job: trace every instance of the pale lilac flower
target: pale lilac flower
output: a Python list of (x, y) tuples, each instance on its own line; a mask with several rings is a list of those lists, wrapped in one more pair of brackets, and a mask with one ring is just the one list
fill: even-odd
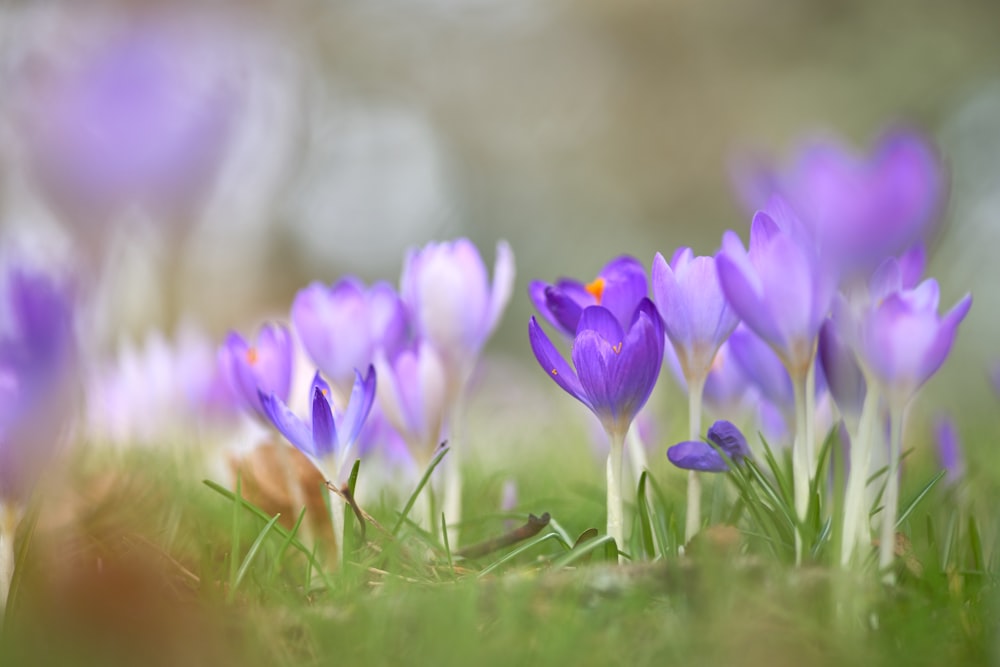
[(718, 350), (738, 324), (739, 319), (728, 304), (719, 282), (715, 258), (708, 256), (694, 257), (690, 248), (679, 248), (668, 265), (662, 254), (657, 253), (652, 266), (652, 284), (658, 310), (663, 319), (666, 333), (678, 356), (686, 378), (706, 378)]
[(355, 370), (365, 368), (374, 361), (375, 351), (383, 348), (390, 357), (404, 344), (408, 331), (407, 313), (401, 299), (388, 283), (379, 282), (366, 289), (360, 280), (347, 276), (328, 287), (320, 283), (314, 283), (300, 291), (296, 296), (291, 309), (291, 319), (302, 345), (315, 364), (341, 393), (348, 393), (353, 382)]
[(938, 315), (939, 289), (936, 280), (929, 279), (912, 289), (898, 291), (867, 307), (862, 314), (855, 331), (854, 347), (863, 365), (880, 385), (891, 404), (901, 406), (906, 404), (921, 386), (942, 365), (954, 342), (958, 327), (971, 307), (971, 295), (966, 295), (943, 317)]
[(947, 196), (947, 175), (935, 148), (925, 136), (910, 130), (896, 129), (885, 134), (878, 140), (869, 156), (858, 156), (835, 141), (819, 141), (802, 147), (791, 167), (781, 171), (768, 168), (759, 169), (743, 181), (744, 197), (752, 208), (761, 206), (773, 195), (780, 195), (792, 205), (824, 248), (824, 253), (845, 272), (869, 272), (887, 256), (899, 254), (916, 242), (929, 237), (944, 207)]
[(310, 423), (305, 422), (293, 413), (279, 396), (258, 391), (264, 414), (287, 440), (309, 458), (328, 479), (339, 484), (346, 480), (340, 478), (347, 470), (346, 462), (370, 412), (375, 398), (376, 380), (374, 368), (370, 366), (365, 377), (358, 371), (352, 392), (343, 412), (337, 411), (332, 401), (330, 388), (317, 371), (312, 383)]
[(282, 401), (288, 401), (291, 385), (293, 353), (291, 335), (284, 325), (266, 324), (260, 330), (256, 344), (251, 345), (238, 333), (230, 332), (219, 352), (219, 362), (233, 392), (243, 404), (244, 409), (263, 418), (267, 417), (259, 398), (260, 391), (266, 395), (273, 394)]
[(236, 124), (238, 107), (237, 80), (209, 60), (211, 51), (202, 44), (192, 46), (189, 31), (163, 20), (164, 14), (144, 13), (122, 22), (95, 47), (71, 49), (65, 65), (47, 61), (23, 73), (12, 95), (31, 174), (51, 204), (66, 218), (73, 222), (105, 223), (127, 207), (136, 205), (155, 215), (181, 220), (195, 212), (208, 195)]
[(773, 200), (766, 211), (759, 211), (753, 218), (749, 253), (745, 250), (737, 235), (730, 231), (723, 236), (723, 247), (716, 260), (720, 284), (732, 308), (748, 327), (769, 344), (782, 359), (791, 374), (804, 378), (813, 358), (813, 350), (820, 327), (830, 308), (836, 284), (835, 279), (820, 262), (817, 248), (810, 244), (793, 212), (779, 200)]
[(484, 344), (497, 325), (510, 297), (514, 279), (514, 260), (512, 251), (506, 242), (498, 242), (492, 284), (477, 248), (467, 239), (462, 238), (454, 241), (428, 244), (420, 250), (412, 249), (406, 257), (401, 279), (401, 296), (411, 311), (417, 336), (425, 338), (433, 345), (445, 363), (449, 376), (450, 391), (454, 393), (466, 382)]
[(376, 354), (375, 366), (380, 379), (379, 404), (386, 417), (407, 443), (412, 455), (422, 469), (428, 465), (442, 439), (447, 407), (447, 379), (446, 370), (436, 350), (428, 341), (420, 340), (408, 349), (398, 352), (394, 358), (388, 358), (382, 351)]

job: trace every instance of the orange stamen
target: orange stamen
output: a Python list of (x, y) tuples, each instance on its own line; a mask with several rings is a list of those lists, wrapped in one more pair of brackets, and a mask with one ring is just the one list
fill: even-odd
[(246, 352), (246, 360), (248, 364), (253, 365), (257, 364), (258, 358), (258, 353), (255, 347), (249, 347)]
[(601, 304), (603, 293), (606, 285), (606, 281), (603, 277), (599, 277), (585, 286), (585, 290), (593, 296), (595, 297), (597, 306)]
[(613, 351), (617, 354), (621, 353), (622, 345), (623, 344), (620, 340), (616, 345), (612, 346)]

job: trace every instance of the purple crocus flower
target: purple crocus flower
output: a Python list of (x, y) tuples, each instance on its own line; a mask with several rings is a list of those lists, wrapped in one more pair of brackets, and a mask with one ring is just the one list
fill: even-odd
[(233, 392), (243, 404), (244, 409), (266, 419), (267, 415), (259, 398), (261, 391), (266, 395), (273, 394), (283, 401), (287, 401), (290, 393), (293, 355), (291, 336), (287, 328), (277, 324), (266, 324), (260, 330), (256, 345), (251, 345), (238, 333), (230, 332), (219, 352), (219, 362)]
[(920, 239), (926, 239), (943, 209), (947, 193), (947, 179), (937, 151), (925, 136), (911, 130), (895, 129), (880, 137), (869, 157), (857, 156), (834, 141), (815, 142), (801, 149), (793, 167), (782, 172), (762, 168), (744, 182), (744, 194), (751, 206), (760, 206), (772, 195), (780, 195), (794, 207), (830, 256), (845, 272), (870, 271), (887, 255), (897, 255)]
[(828, 387), (837, 405), (842, 413), (853, 421), (857, 419), (860, 414), (866, 393), (866, 384), (863, 373), (852, 350), (842, 338), (833, 320), (828, 318), (822, 326), (818, 340), (817, 357)]
[(296, 295), (291, 310), (292, 322), (305, 350), (318, 367), (341, 393), (348, 394), (354, 379), (355, 369), (365, 368), (372, 363), (376, 349), (385, 349), (391, 357), (404, 342), (407, 334), (407, 315), (404, 305), (394, 289), (387, 283), (379, 282), (366, 289), (361, 281), (353, 277), (346, 277), (329, 286), (314, 282)]
[(408, 349), (404, 349), (391, 359), (381, 352), (377, 354), (375, 363), (380, 379), (379, 403), (386, 417), (403, 437), (420, 467), (424, 468), (429, 464), (440, 441), (445, 418), (447, 381), (445, 369), (434, 347), (429, 342), (421, 340)]
[(609, 310), (624, 327), (628, 324), (640, 300), (648, 295), (648, 283), (645, 269), (638, 260), (630, 256), (621, 256), (608, 263), (599, 273), (596, 279), (586, 284), (573, 279), (561, 278), (554, 285), (535, 280), (529, 284), (529, 296), (541, 315), (563, 334), (571, 338), (575, 335), (582, 312), (587, 306), (600, 305)]
[(129, 205), (138, 205), (157, 215), (167, 214), (178, 220), (189, 215), (205, 199), (229, 143), (237, 111), (236, 83), (211, 60), (204, 48), (192, 48), (190, 33), (146, 14), (144, 19), (127, 21), (100, 42), (100, 47), (78, 52), (66, 60), (71, 66), (51, 66), (27, 73), (13, 92), (32, 174), (49, 201), (71, 221), (104, 223)]
[(313, 379), (311, 393), (311, 424), (304, 422), (289, 409), (284, 400), (274, 393), (266, 394), (260, 390), (259, 397), (263, 411), (270, 421), (287, 440), (309, 458), (329, 480), (339, 483), (352, 447), (359, 435), (372, 407), (375, 398), (376, 380), (374, 368), (370, 365), (365, 376), (358, 372), (349, 400), (343, 413), (335, 411), (331, 398), (330, 388), (318, 371)]
[(705, 378), (722, 343), (729, 337), (739, 320), (728, 304), (719, 283), (715, 259), (707, 256), (694, 257), (691, 248), (682, 247), (676, 251), (669, 265), (660, 253), (656, 254), (652, 268), (652, 284), (657, 307), (663, 319), (665, 330), (676, 351), (686, 378)]
[(728, 472), (729, 466), (720, 451), (734, 463), (738, 465), (751, 454), (746, 438), (738, 428), (728, 421), (721, 420), (715, 422), (708, 430), (707, 437), (711, 444), (701, 441), (684, 441), (669, 448), (667, 452), (668, 459), (676, 466), (683, 469), (707, 472)]
[(42, 274), (18, 270), (7, 274), (6, 301), (3, 305), (4, 333), (0, 343), (0, 504), (10, 503), (16, 506), (25, 500), (44, 466), (55, 452), (60, 431), (71, 410), (72, 388), (67, 378), (76, 360), (76, 343), (74, 334), (71, 289)]
[(734, 331), (729, 340), (729, 351), (735, 363), (758, 390), (763, 399), (780, 409), (786, 420), (792, 421), (794, 413), (794, 392), (791, 379), (780, 358), (765, 342), (742, 324)]
[(723, 248), (716, 260), (720, 284), (732, 308), (748, 327), (763, 339), (779, 354), (791, 375), (804, 378), (812, 361), (814, 344), (821, 325), (829, 310), (836, 282), (820, 262), (816, 247), (810, 244), (793, 212), (779, 200), (773, 200), (766, 211), (759, 211), (753, 218), (749, 253), (745, 250), (737, 235), (729, 230), (723, 237)]
[(855, 350), (863, 364), (881, 386), (891, 405), (901, 407), (909, 401), (919, 388), (943, 363), (949, 352), (957, 334), (957, 328), (971, 307), (972, 295), (965, 295), (944, 317), (938, 316), (939, 288), (935, 279), (929, 279), (910, 290), (900, 290), (869, 306), (863, 313), (856, 332)]
[(652, 302), (644, 297), (636, 309), (628, 328), (624, 329), (612, 312), (601, 306), (591, 306), (584, 309), (574, 341), (571, 356), (573, 365), (568, 364), (546, 335), (534, 317), (529, 322), (529, 337), (533, 352), (541, 366), (563, 390), (576, 398), (594, 412), (612, 438), (624, 438), (634, 417), (649, 398), (659, 374), (665, 345), (663, 324)]
[(485, 266), (476, 247), (468, 239), (462, 238), (455, 241), (429, 244), (419, 250), (411, 250), (405, 260), (401, 280), (401, 295), (412, 314), (417, 335), (433, 344), (444, 361), (449, 374), (451, 392), (455, 393), (465, 383), (472, 371), (480, 350), (498, 323), (511, 294), (515, 271), (513, 254), (507, 242), (498, 242), (492, 285), (489, 280)]

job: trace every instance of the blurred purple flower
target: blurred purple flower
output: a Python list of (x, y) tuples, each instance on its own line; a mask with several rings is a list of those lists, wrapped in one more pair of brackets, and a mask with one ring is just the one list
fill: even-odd
[(779, 200), (771, 200), (767, 211), (758, 211), (752, 222), (750, 248), (748, 253), (736, 234), (729, 230), (723, 237), (723, 248), (716, 259), (719, 281), (731, 307), (750, 329), (767, 342), (779, 355), (791, 374), (804, 377), (812, 361), (815, 341), (821, 325), (829, 310), (836, 285), (834, 278), (821, 264), (815, 246), (810, 244), (793, 212)]
[(842, 413), (852, 418), (857, 418), (860, 414), (866, 391), (866, 384), (863, 373), (850, 346), (842, 339), (833, 320), (828, 318), (822, 326), (819, 337), (817, 351), (817, 359), (834, 400)]
[(668, 459), (676, 466), (683, 469), (710, 472), (727, 472), (729, 467), (720, 450), (734, 463), (738, 465), (751, 454), (746, 438), (736, 426), (727, 421), (717, 421), (708, 429), (707, 437), (711, 444), (701, 441), (684, 441), (669, 448), (667, 452)]
[(403, 350), (391, 359), (381, 352), (377, 353), (375, 364), (380, 380), (379, 403), (386, 417), (402, 436), (422, 471), (429, 463), (442, 438), (442, 430), (445, 420), (447, 381), (445, 369), (434, 347), (428, 341), (418, 341), (412, 348)]
[(582, 312), (587, 306), (600, 305), (609, 310), (623, 327), (628, 324), (641, 299), (648, 296), (648, 283), (644, 266), (632, 256), (622, 256), (611, 261), (601, 270), (595, 280), (587, 284), (568, 278), (562, 278), (552, 285), (536, 280), (529, 284), (529, 296), (540, 314), (563, 334), (571, 338), (575, 335)]
[(938, 152), (925, 136), (915, 131), (896, 129), (879, 138), (869, 158), (857, 156), (835, 141), (815, 142), (801, 149), (793, 166), (782, 173), (770, 168), (759, 168), (753, 173), (744, 175), (742, 186), (744, 198), (751, 208), (761, 206), (772, 195), (780, 195), (791, 204), (810, 228), (824, 249), (845, 272), (870, 271), (886, 256), (899, 254), (919, 240), (927, 238), (944, 207), (947, 194), (947, 177)]
[(935, 420), (935, 440), (939, 463), (946, 472), (946, 479), (949, 484), (956, 484), (965, 477), (965, 463), (957, 429), (949, 415), (939, 414)]
[(780, 409), (785, 418), (791, 421), (794, 415), (794, 395), (792, 382), (787, 370), (778, 356), (765, 342), (742, 324), (734, 331), (729, 340), (729, 351), (735, 363), (743, 373), (759, 391), (763, 399)]
[(852, 326), (842, 301), (838, 302), (837, 320), (845, 321), (846, 337), (853, 345), (863, 365), (880, 384), (891, 405), (901, 406), (908, 402), (920, 387), (943, 364), (955, 339), (958, 326), (971, 308), (971, 295), (966, 295), (943, 317), (938, 316), (939, 290), (936, 280), (929, 279), (914, 288), (897, 291), (868, 306)]
[(62, 215), (75, 222), (104, 223), (130, 205), (139, 205), (151, 213), (180, 219), (196, 211), (209, 192), (235, 124), (238, 101), (235, 87), (208, 58), (205, 49), (191, 48), (187, 32), (145, 13), (145, 19), (128, 21), (93, 49), (73, 54), (67, 67), (47, 63), (26, 73), (14, 96), (32, 174), (47, 198)]
[(366, 289), (361, 281), (353, 277), (346, 277), (328, 287), (320, 283), (313, 283), (296, 294), (291, 310), (292, 323), (305, 350), (318, 367), (339, 391), (345, 394), (350, 391), (356, 370), (363, 369), (373, 362), (376, 349), (385, 349), (388, 356), (392, 356), (404, 343), (407, 335), (407, 314), (401, 299), (388, 283), (379, 282)]
[(652, 285), (657, 307), (664, 321), (665, 331), (677, 353), (686, 378), (705, 378), (709, 372), (718, 349), (729, 336), (740, 320), (729, 306), (720, 286), (714, 257), (703, 256), (694, 257), (691, 248), (678, 248), (669, 265), (660, 253), (656, 254), (652, 268)]
[(451, 242), (431, 243), (420, 249), (412, 249), (406, 257), (401, 278), (401, 296), (410, 310), (417, 335), (428, 340), (441, 356), (449, 375), (449, 389), (453, 394), (465, 383), (485, 342), (497, 325), (511, 295), (515, 271), (513, 254), (507, 242), (498, 242), (492, 285), (489, 280), (485, 266), (476, 247), (468, 239), (462, 238)]
[(282, 401), (287, 401), (290, 393), (293, 356), (291, 335), (285, 326), (276, 324), (266, 324), (261, 328), (256, 345), (250, 345), (237, 332), (230, 332), (219, 352), (219, 363), (233, 392), (241, 402), (244, 409), (267, 420), (267, 416), (259, 397), (261, 391), (266, 395), (273, 394)]
[(7, 274), (6, 301), (3, 305), (3, 336), (0, 340), (0, 502), (22, 502), (30, 492), (42, 469), (51, 458), (57, 447), (59, 433), (71, 412), (72, 387), (68, 381), (76, 361), (76, 346), (71, 289), (42, 274), (17, 270)]
[(375, 398), (376, 380), (374, 368), (369, 366), (365, 377), (358, 371), (349, 401), (343, 414), (335, 411), (331, 398), (330, 388), (317, 371), (313, 379), (311, 393), (311, 424), (306, 424), (289, 409), (284, 400), (274, 393), (266, 394), (260, 390), (259, 397), (265, 415), (287, 440), (304, 454), (333, 482), (341, 483), (340, 475), (346, 471), (345, 463), (353, 445), (357, 439), (371, 410)]
[(558, 385), (593, 411), (611, 437), (623, 439), (633, 419), (648, 399), (658, 377), (663, 358), (665, 341), (662, 321), (649, 298), (642, 298), (626, 331), (612, 312), (601, 306), (590, 306), (584, 309), (575, 337), (571, 354), (573, 365), (567, 363), (545, 334), (535, 318), (530, 318), (529, 337), (532, 349), (539, 363)]

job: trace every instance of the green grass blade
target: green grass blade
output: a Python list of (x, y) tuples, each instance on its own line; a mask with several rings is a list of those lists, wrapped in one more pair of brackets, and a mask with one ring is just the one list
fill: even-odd
[(419, 495), (427, 484), (432, 474), (450, 449), (444, 446), (431, 461), (418, 483), (416, 487), (409, 497), (395, 524), (390, 532), (395, 536), (403, 525), (409, 513), (412, 509)]
[[(313, 549), (306, 546), (279, 524), (272, 529), (278, 534), (290, 540), (290, 545), (302, 553), (306, 558), (310, 566), (316, 568), (327, 586), (331, 587), (332, 583), (316, 556)], [(235, 502), (236, 496), (233, 492), (210, 480), (202, 480), (205, 486), (228, 499)], [(245, 499), (240, 499), (241, 506), (265, 522), (270, 520), (271, 516)]]
[(895, 525), (897, 529), (901, 526), (918, 505), (942, 478), (946, 475), (946, 471), (942, 470), (932, 478), (900, 512), (899, 517)]
[(541, 536), (537, 537), (522, 544), (484, 569), (478, 574), (478, 578), (483, 578), (503, 565), (529, 550), (549, 540), (556, 540), (558, 543), (563, 544), (561, 537), (552, 531)]
[(238, 568), (236, 554), (239, 549), (242, 511), (241, 476), (237, 475), (235, 492), (233, 498), (231, 525), (230, 566), (230, 576), (229, 578), (230, 590), (234, 589)]
[(553, 561), (552, 565), (552, 569), (556, 570), (564, 568), (589, 556), (599, 549), (607, 549), (610, 554), (610, 547), (614, 547), (614, 551), (616, 556), (618, 551), (613, 539), (610, 535), (606, 535), (599, 538), (587, 541), (577, 548)]
[(655, 555), (655, 547), (653, 531), (650, 517), (652, 512), (646, 496), (646, 491), (648, 471), (643, 470), (639, 479), (637, 493), (637, 501), (638, 509), (637, 516), (640, 530), (639, 531), (642, 548), (646, 558), (651, 560)]
[(265, 539), (280, 517), (280, 513), (274, 515), (257, 536), (240, 565), (234, 583), (230, 589), (228, 595), (228, 601), (232, 601), (238, 588), (263, 545)]

